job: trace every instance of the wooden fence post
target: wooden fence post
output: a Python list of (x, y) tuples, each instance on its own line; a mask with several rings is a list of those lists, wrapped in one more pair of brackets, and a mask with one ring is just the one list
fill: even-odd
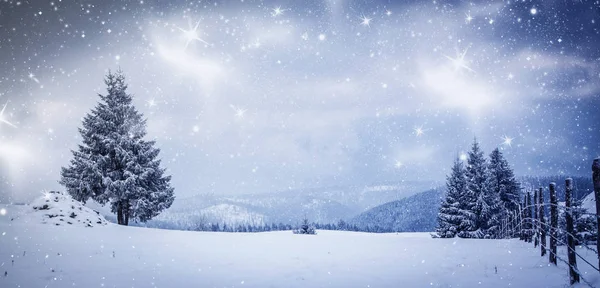
[(576, 270), (577, 268), (575, 248), (575, 240), (573, 236), (574, 232), (573, 221), (571, 206), (572, 188), (573, 190), (572, 181), (571, 177), (565, 180), (566, 191), (565, 192), (566, 218), (566, 222), (568, 254), (569, 269), (570, 281), (571, 285), (580, 282), (580, 276)]
[(539, 225), (540, 227), (538, 215), (539, 209), (538, 198), (538, 194), (536, 190), (534, 188), (533, 192), (534, 194), (533, 211), (534, 209), (533, 216), (533, 223), (532, 227), (534, 230), (534, 248), (538, 246), (539, 242)]
[[(597, 234), (600, 235), (600, 158), (596, 158), (593, 162), (592, 168), (593, 174), (593, 183), (595, 195), (596, 208), (597, 228)], [(597, 242), (597, 248), (599, 263), (600, 268), (600, 239), (597, 239), (596, 244)]]
[(551, 226), (550, 229), (550, 249), (549, 260), (551, 264), (557, 265), (557, 260), (556, 256), (557, 250), (557, 229), (558, 225), (557, 200), (555, 188), (556, 184), (553, 182), (549, 184), (550, 196), (550, 217)]
[(543, 189), (541, 186), (539, 189), (539, 198), (538, 198), (540, 205), (539, 204), (540, 210), (539, 209), (540, 226), (541, 248), (541, 256), (545, 256), (546, 252), (546, 238), (545, 215), (544, 206), (543, 193)]

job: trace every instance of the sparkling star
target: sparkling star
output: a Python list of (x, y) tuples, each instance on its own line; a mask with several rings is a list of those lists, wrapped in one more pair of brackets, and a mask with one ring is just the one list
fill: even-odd
[(414, 128), (414, 131), (417, 137), (418, 137), (424, 134), (424, 129), (421, 127), (418, 127)]
[(275, 17), (282, 15), (286, 10), (281, 8), (281, 6), (279, 6), (272, 9), (273, 13), (272, 11), (272, 16)]
[(3, 216), (7, 214), (7, 210), (5, 208), (1, 208), (3, 209), (0, 209), (0, 215)]
[(31, 73), (27, 76), (34, 81), (39, 84), (40, 83), (38, 79), (37, 79), (33, 73)]
[(156, 106), (157, 104), (155, 100), (156, 99), (151, 99), (147, 101), (147, 103), (150, 108)]
[(465, 20), (467, 24), (471, 22), (474, 18), (471, 16), (470, 12), (465, 14), (466, 16)]
[(12, 128), (17, 128), (16, 126), (7, 120), (5, 119), (4, 115), (3, 115), (8, 103), (6, 103), (3, 108), (0, 112), (0, 123), (4, 123), (8, 125), (14, 127)]
[(465, 60), (465, 56), (468, 50), (467, 48), (466, 50), (461, 53), (457, 52), (457, 56), (455, 58), (445, 55), (444, 56), (451, 61), (455, 69), (455, 71), (457, 71), (461, 69), (465, 69), (471, 72), (475, 73), (475, 71), (468, 66), (467, 65), (467, 61)]
[(463, 152), (461, 152), (460, 156), (459, 154), (459, 159), (462, 161), (466, 161), (467, 159), (467, 154), (466, 154)]
[(404, 164), (400, 161), (396, 160), (395, 165), (393, 165), (397, 168), (401, 168), (403, 165)]
[(385, 14), (388, 16), (391, 16), (392, 15), (392, 11), (388, 10), (387, 10)]
[(511, 145), (513, 140), (515, 139), (510, 137), (509, 137), (505, 135), (505, 136), (502, 137), (503, 142), (502, 144), (507, 146), (512, 147)]
[(362, 20), (361, 25), (370, 27), (370, 23), (372, 19), (371, 18), (367, 18), (367, 17), (363, 15), (360, 19)]
[(183, 32), (183, 35), (186, 40), (186, 43), (184, 49), (185, 51), (191, 42), (195, 40), (205, 43), (207, 45), (209, 45), (209, 43), (198, 37), (198, 29), (200, 22), (199, 20), (194, 27), (195, 28), (191, 28), (191, 24), (189, 30), (186, 30), (179, 27), (177, 27), (179, 30)]
[(51, 197), (51, 193), (47, 191), (42, 191), (43, 198), (46, 200), (49, 200)]
[(230, 107), (234, 110), (235, 114), (234, 114), (236, 118), (244, 118), (245, 114), (247, 110), (239, 107), (233, 106), (235, 105), (230, 105)]
[(538, 11), (537, 10), (535, 7), (530, 9), (530, 14), (532, 15), (536, 15)]

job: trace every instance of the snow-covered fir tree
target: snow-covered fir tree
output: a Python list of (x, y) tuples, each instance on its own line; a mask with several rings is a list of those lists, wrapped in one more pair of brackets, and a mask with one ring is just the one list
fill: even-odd
[[(595, 215), (582, 207), (582, 201), (577, 199), (573, 199), (572, 204), (570, 208), (574, 223), (574, 236), (576, 245), (587, 245), (588, 243), (595, 242), (597, 238), (597, 224)], [(566, 207), (562, 207), (565, 209), (559, 209), (559, 220), (558, 239), (561, 244), (566, 245), (567, 241), (566, 224), (566, 220), (565, 213)]]
[(111, 211), (117, 214), (117, 223), (128, 226), (129, 220), (144, 222), (150, 220), (164, 210), (170, 207), (174, 200), (173, 189), (170, 185), (171, 176), (166, 176), (158, 156), (160, 150), (154, 146), (156, 142), (143, 140), (146, 135), (146, 121), (133, 105), (132, 95), (128, 94), (124, 75), (119, 71), (115, 73), (109, 73), (106, 77), (107, 95), (99, 95), (100, 101), (94, 109), (84, 117), (82, 126), (79, 130), (83, 141), (73, 153), (73, 157), (69, 166), (62, 168), (60, 182), (76, 200), (84, 202), (91, 198), (101, 204), (110, 204)]
[[(515, 178), (513, 170), (509, 166), (508, 162), (498, 148), (497, 148), (492, 151), (487, 169), (488, 171), (488, 188), (492, 193), (497, 194), (502, 204), (502, 208), (499, 212), (505, 223), (514, 223), (516, 219), (514, 219), (518, 212), (519, 202), (520, 185)], [(513, 236), (515, 232), (513, 227), (505, 227), (506, 232), (504, 234), (509, 236)]]
[(455, 160), (452, 170), (451, 175), (447, 176), (447, 193), (440, 206), (438, 217), (437, 236), (443, 238), (458, 236), (462, 238), (487, 238), (494, 239), (514, 236), (518, 233), (517, 229), (520, 209), (519, 197), (520, 185), (515, 179), (514, 174), (500, 151), (496, 148), (490, 155), (490, 160), (488, 164), (476, 138), (468, 154), (466, 167), (462, 168), (460, 161)]
[(487, 185), (486, 160), (483, 152), (480, 148), (475, 138), (472, 147), (468, 154), (466, 170), (467, 187), (463, 196), (460, 201), (465, 206), (461, 213), (463, 214), (461, 226), (461, 230), (458, 237), (465, 238), (483, 238), (487, 232), (481, 228), (487, 227), (488, 216), (483, 213), (488, 213), (489, 209), (486, 199), (485, 194), (487, 190)]
[(442, 238), (452, 238), (462, 231), (460, 229), (464, 213), (460, 210), (466, 205), (461, 205), (461, 198), (465, 193), (467, 184), (465, 174), (465, 170), (462, 162), (457, 158), (454, 162), (450, 175), (447, 176), (446, 181), (446, 193), (445, 197), (442, 201), (438, 217), (438, 226), (436, 230), (438, 236)]
[(299, 228), (294, 230), (293, 233), (296, 234), (308, 234), (312, 235), (316, 234), (316, 232), (314, 226), (311, 224), (309, 222), (307, 218), (304, 218), (302, 223)]

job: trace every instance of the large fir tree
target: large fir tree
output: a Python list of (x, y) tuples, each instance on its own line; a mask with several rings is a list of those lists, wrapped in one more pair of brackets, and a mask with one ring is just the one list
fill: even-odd
[(461, 232), (460, 228), (463, 221), (463, 207), (460, 202), (461, 198), (465, 193), (467, 184), (465, 174), (465, 170), (461, 161), (457, 158), (454, 162), (450, 175), (447, 176), (446, 183), (446, 193), (445, 197), (442, 201), (438, 217), (438, 226), (436, 231), (439, 237), (444, 238), (452, 238)]
[(161, 168), (161, 161), (157, 158), (160, 150), (154, 147), (155, 142), (142, 139), (146, 136), (146, 121), (132, 104), (132, 96), (126, 92), (127, 87), (124, 75), (119, 71), (115, 73), (109, 73), (106, 77), (107, 95), (99, 95), (100, 101), (94, 109), (84, 117), (82, 128), (79, 129), (83, 142), (74, 153), (70, 165), (62, 168), (60, 182), (75, 199), (84, 202), (91, 198), (101, 204), (109, 203), (112, 212), (117, 214), (117, 223), (127, 226), (130, 220), (145, 222), (156, 216), (165, 209), (169, 208), (174, 200), (173, 189), (170, 185), (170, 176), (164, 175), (165, 169)]
[[(498, 195), (503, 206), (501, 211), (503, 219), (506, 219), (506, 223), (512, 223), (516, 219), (513, 219), (514, 215), (517, 215), (518, 211), (520, 195), (520, 184), (516, 181), (513, 170), (509, 166), (508, 162), (497, 147), (490, 155), (490, 160), (488, 166), (488, 188), (494, 193)], [(508, 227), (507, 235), (513, 235), (515, 232), (512, 227)]]
[(486, 170), (486, 160), (483, 152), (475, 138), (470, 152), (469, 150), (466, 170), (467, 188), (463, 196), (460, 201), (464, 209), (462, 211), (463, 217), (459, 236), (463, 238), (483, 238), (485, 235), (485, 231), (481, 229), (487, 221), (486, 216), (481, 214), (486, 212), (488, 208), (484, 198), (484, 194), (487, 189), (486, 179), (487, 175)]

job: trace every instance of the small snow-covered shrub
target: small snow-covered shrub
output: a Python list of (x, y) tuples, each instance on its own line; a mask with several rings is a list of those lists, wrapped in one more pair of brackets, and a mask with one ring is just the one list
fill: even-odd
[(316, 231), (313, 225), (308, 222), (308, 219), (305, 218), (299, 228), (294, 230), (293, 231), (294, 234), (303, 234), (316, 235)]
[(86, 227), (103, 226), (109, 223), (96, 211), (84, 206), (81, 202), (74, 200), (69, 194), (59, 191), (50, 191), (33, 201), (32, 205), (32, 210), (28, 216), (23, 217), (23, 221), (30, 221), (58, 226), (65, 225), (73, 225)]

